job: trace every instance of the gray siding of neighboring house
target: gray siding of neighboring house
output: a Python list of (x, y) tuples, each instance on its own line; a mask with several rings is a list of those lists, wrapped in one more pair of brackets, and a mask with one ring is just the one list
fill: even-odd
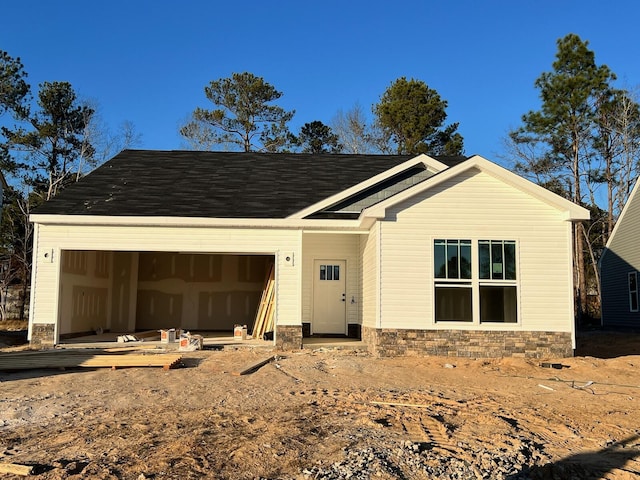
[(638, 280), (640, 280), (640, 196), (637, 185), (633, 191), (615, 229), (601, 260), (602, 302), (602, 322), (604, 326), (619, 326), (640, 328), (640, 312), (630, 312), (628, 274), (634, 271), (638, 272)]

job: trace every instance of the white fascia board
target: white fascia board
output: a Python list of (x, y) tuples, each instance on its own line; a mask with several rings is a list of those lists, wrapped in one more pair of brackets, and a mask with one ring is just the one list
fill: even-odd
[(192, 227), (247, 228), (315, 229), (320, 230), (330, 229), (337, 230), (358, 230), (363, 228), (362, 223), (358, 220), (312, 219), (268, 219), (181, 217), (149, 217), (127, 216), (103, 216), (33, 214), (28, 218), (33, 224), (49, 225), (108, 226)]
[(369, 235), (369, 229), (355, 230), (337, 230), (325, 229), (309, 228), (305, 228), (300, 231), (304, 234), (333, 234), (356, 235)]
[(570, 221), (585, 220), (590, 219), (590, 212), (586, 209), (526, 179), (476, 154), (466, 161), (439, 173), (428, 179), (381, 202), (363, 211), (361, 217), (384, 218), (386, 214), (386, 209), (415, 195), (450, 179), (471, 168), (476, 168), (512, 185), (522, 191), (526, 192), (563, 212), (563, 219)]
[(445, 164), (424, 154), (421, 154), (403, 163), (385, 171), (358, 184), (312, 205), (287, 217), (290, 219), (301, 219), (307, 216), (322, 210), (376, 184), (417, 165), (422, 164), (429, 170), (435, 173), (440, 172), (448, 168)]

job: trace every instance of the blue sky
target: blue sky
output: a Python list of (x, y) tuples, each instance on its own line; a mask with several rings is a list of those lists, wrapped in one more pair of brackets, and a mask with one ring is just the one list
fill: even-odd
[(21, 59), (34, 89), (42, 81), (69, 81), (81, 97), (97, 100), (103, 118), (114, 130), (122, 121), (131, 121), (142, 136), (141, 149), (178, 149), (184, 146), (177, 129), (196, 106), (211, 108), (202, 91), (209, 81), (245, 71), (261, 76), (284, 94), (278, 104), (297, 113), (290, 125), (295, 133), (304, 123), (317, 120), (328, 124), (339, 109), (348, 110), (358, 103), (368, 112), (392, 81), (402, 76), (422, 80), (448, 101), (448, 122), (459, 122), (467, 154), (479, 154), (496, 161), (503, 151), (502, 142), (508, 130), (519, 125), (522, 114), (540, 106), (534, 81), (542, 72), (551, 70), (557, 39), (571, 32), (588, 41), (598, 64), (606, 64), (619, 76), (621, 86), (632, 87), (640, 84), (640, 68), (637, 33), (640, 4), (634, 0), (622, 1), (565, 0), (337, 1), (308, 2), (298, 1), (132, 0), (84, 1), (21, 0), (1, 4), (0, 48)]

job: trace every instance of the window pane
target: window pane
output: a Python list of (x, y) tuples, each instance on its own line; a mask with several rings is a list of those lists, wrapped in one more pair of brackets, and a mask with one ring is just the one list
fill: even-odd
[(460, 252), (460, 279), (471, 279), (471, 246), (470, 242), (461, 241)]
[(326, 280), (326, 266), (324, 265), (320, 265), (320, 280)]
[(446, 278), (446, 246), (444, 240), (434, 240), (434, 274), (435, 278)]
[(457, 321), (472, 322), (472, 289), (469, 287), (454, 287), (436, 286), (435, 291), (435, 313), (436, 321)]
[(456, 279), (460, 278), (458, 268), (458, 242), (454, 240), (448, 240), (447, 243), (447, 267), (448, 273), (447, 278), (452, 279)]
[(491, 279), (491, 271), (490, 264), (491, 266), (490, 250), (489, 241), (479, 241), (478, 247), (479, 251), (479, 279)]
[(632, 272), (628, 274), (629, 286), (629, 299), (630, 311), (634, 312), (638, 312), (639, 300), (637, 280), (637, 272)]
[(517, 323), (517, 288), (514, 286), (480, 286), (480, 317), (481, 322), (492, 322), (513, 323)]
[(331, 265), (327, 265), (327, 280), (332, 280), (333, 278), (333, 266)]
[(503, 269), (502, 242), (498, 241), (494, 243), (492, 240), (491, 245), (492, 279), (503, 279)]
[(516, 280), (516, 261), (515, 246), (515, 242), (509, 241), (504, 241), (504, 256), (505, 280)]
[(333, 279), (337, 281), (338, 279), (339, 281), (339, 269), (340, 269), (339, 265), (335, 265), (333, 269)]

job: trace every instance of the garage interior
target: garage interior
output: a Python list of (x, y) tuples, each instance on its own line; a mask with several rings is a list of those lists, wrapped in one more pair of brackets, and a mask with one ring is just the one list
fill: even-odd
[(112, 334), (114, 338), (119, 334), (131, 334), (172, 328), (218, 336), (233, 336), (234, 325), (247, 325), (250, 333), (255, 321), (267, 280), (274, 264), (274, 256), (261, 254), (226, 254), (204, 253), (101, 251), (66, 251), (61, 253), (60, 287), (58, 312), (60, 341), (103, 332)]

